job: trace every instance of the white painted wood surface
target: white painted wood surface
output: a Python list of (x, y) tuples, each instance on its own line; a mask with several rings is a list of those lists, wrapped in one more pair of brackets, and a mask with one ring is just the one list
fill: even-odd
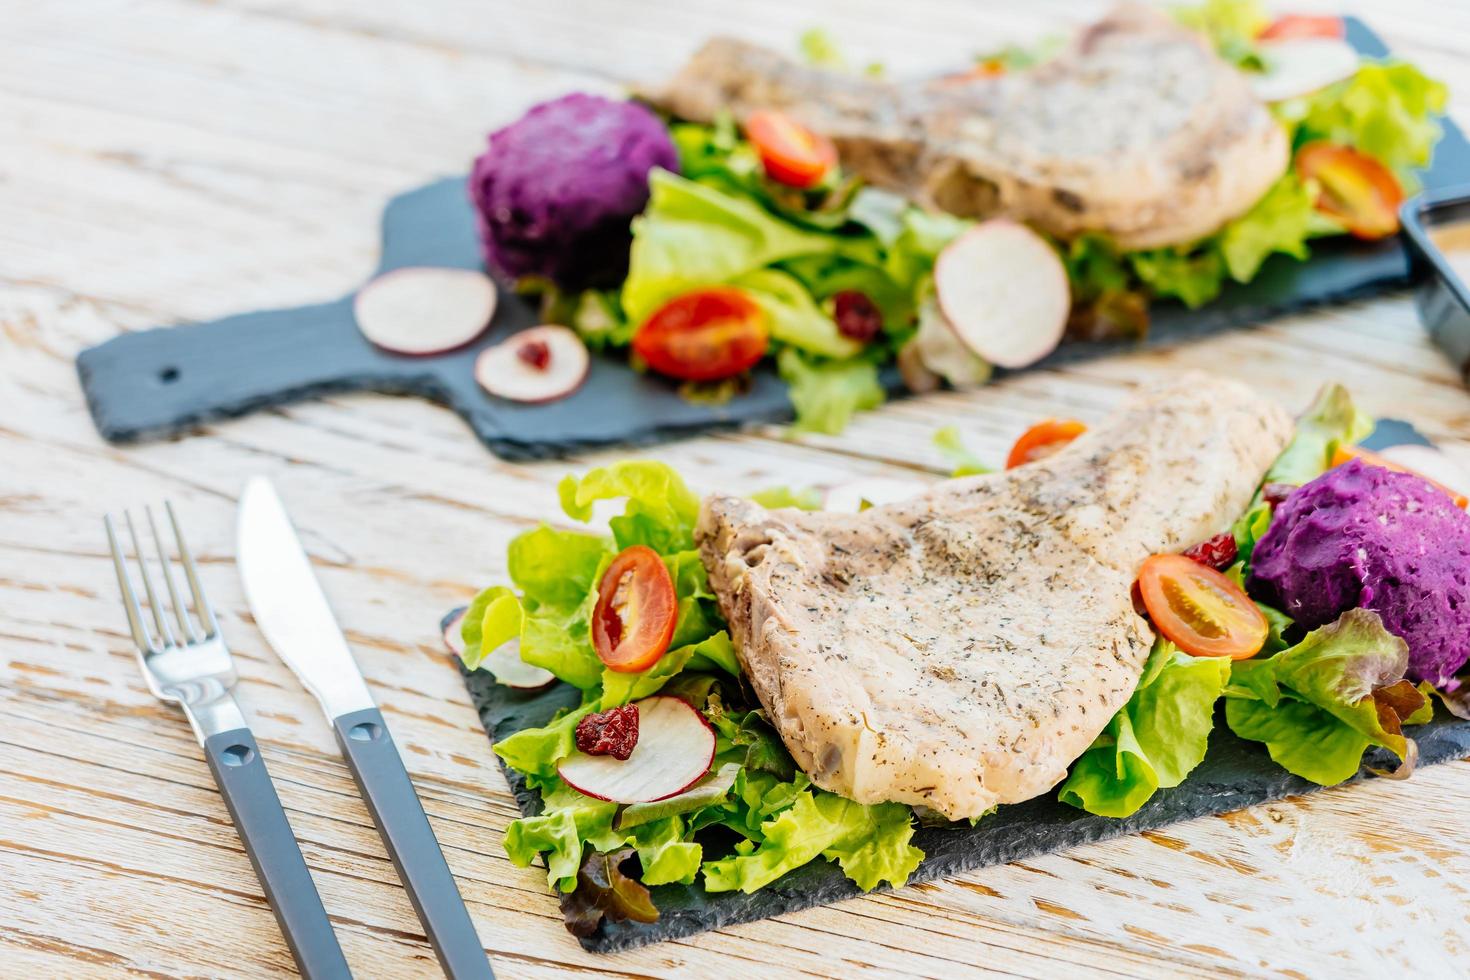
[[(364, 4), (357, 0), (88, 0), (5, 5), (0, 21), (0, 974), (8, 976), (270, 976), (292, 964), (187, 725), (146, 693), (126, 637), (98, 519), (102, 511), (172, 498), (186, 523), (243, 674), (239, 691), (353, 968), (363, 977), (433, 976), (434, 960), (316, 707), (253, 628), (232, 564), (233, 499), (248, 473), (270, 474), (286, 499), (403, 753), (500, 975), (629, 974), (724, 976), (899, 974), (1110, 975), (1463, 973), (1470, 951), (1470, 764), (1426, 768), (1409, 782), (1357, 786), (605, 958), (586, 955), (564, 931), (541, 872), (511, 867), (500, 841), (515, 808), (434, 626), (440, 613), (501, 574), (507, 538), (540, 519), (559, 520), (551, 487), (563, 472), (620, 455), (588, 456), (568, 464), (508, 465), (491, 458), (451, 413), (413, 400), (343, 396), (208, 428), (194, 438), (124, 449), (103, 444), (90, 426), (71, 361), (77, 350), (127, 329), (338, 296), (372, 268), (379, 208), (393, 192), (464, 168), (488, 130), (542, 97), (663, 74), (708, 33), (731, 30), (779, 45), (822, 23), (860, 60), (882, 59), (896, 70), (937, 70), (975, 51), (1061, 29), (1104, 8), (1092, 0), (1032, 0), (1026, 4), (641, 0)], [(957, 424), (977, 451), (997, 460), (1019, 429), (1043, 414), (1098, 418), (1131, 387), (1191, 365), (1241, 378), (1295, 409), (1326, 379), (1348, 382), (1370, 411), (1409, 417), (1464, 462), (1470, 462), (1470, 395), (1422, 335), (1405, 295), (1283, 320), (1201, 344), (1023, 376), (975, 393), (904, 402), (860, 418), (842, 437), (790, 440), (777, 430), (697, 439), (649, 451), (681, 468), (697, 488), (744, 489), (940, 470), (928, 440), (938, 425)], [(1470, 7), (1423, 0), (1357, 6), (1397, 49), (1462, 92), (1470, 91)]]

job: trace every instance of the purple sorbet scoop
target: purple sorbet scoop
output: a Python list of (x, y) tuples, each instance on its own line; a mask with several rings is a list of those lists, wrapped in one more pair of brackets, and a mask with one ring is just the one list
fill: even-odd
[(648, 171), (655, 166), (676, 171), (679, 157), (664, 122), (643, 105), (576, 93), (534, 106), (522, 118), (489, 135), (489, 147), (475, 162), (468, 182), (487, 265), (507, 277), (544, 276), (565, 289), (616, 285), (627, 271), (631, 222), (648, 201)]
[(1277, 509), (1266, 533), (1257, 544), (1252, 559), (1251, 592), (1311, 629), (1333, 621), (1346, 610), (1360, 606), (1377, 612), (1388, 630), (1405, 639), (1410, 651), (1409, 678), (1444, 686), (1470, 659), (1470, 515), (1456, 506), (1447, 494), (1416, 475), (1392, 471), (1355, 459), (1333, 469), (1293, 492)]

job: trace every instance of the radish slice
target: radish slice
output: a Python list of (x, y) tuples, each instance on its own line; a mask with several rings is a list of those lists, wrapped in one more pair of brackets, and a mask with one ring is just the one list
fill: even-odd
[(1379, 451), (1379, 455), (1441, 485), (1458, 494), (1470, 496), (1470, 474), (1454, 459), (1436, 448), (1415, 444), (1403, 444), (1388, 447)]
[(941, 383), (941, 376), (928, 368), (917, 343), (913, 339), (900, 349), (896, 356), (896, 362), (901, 378), (909, 390), (916, 394), (925, 394), (937, 390)]
[(920, 481), (889, 478), (869, 478), (835, 486), (825, 496), (823, 510), (828, 512), (849, 513), (858, 513), (870, 507), (899, 502), (910, 498), (924, 491), (929, 485)]
[(918, 314), (918, 328), (912, 344), (923, 367), (942, 378), (957, 389), (980, 386), (988, 381), (993, 371), (991, 365), (971, 351), (960, 339), (958, 334), (948, 322), (932, 295), (927, 297), (920, 306)]
[(1306, 95), (1354, 75), (1360, 67), (1359, 55), (1351, 45), (1340, 39), (1312, 37), (1260, 43), (1257, 49), (1265, 65), (1264, 73), (1250, 75), (1250, 83), (1257, 97), (1267, 102), (1278, 102)]
[(490, 394), (513, 401), (532, 403), (545, 403), (568, 396), (580, 386), (589, 372), (590, 358), (586, 345), (574, 330), (560, 325), (541, 325), (524, 330), (481, 352), (475, 363), (475, 379)]
[(497, 682), (507, 687), (527, 690), (547, 687), (556, 680), (555, 675), (541, 667), (527, 663), (520, 658), (519, 638), (515, 637), (490, 652), (481, 662), (480, 666), (493, 674)]
[(623, 762), (610, 755), (591, 756), (577, 750), (557, 765), (558, 774), (568, 785), (587, 796), (618, 803), (643, 803), (664, 799), (683, 792), (704, 777), (712, 763), (715, 751), (715, 733), (700, 713), (682, 697), (654, 696), (635, 702), (639, 712), (638, 740), (629, 758)]
[[(520, 658), (519, 638), (513, 638), (485, 656), (480, 665), (491, 673), (498, 683), (508, 687), (526, 690), (544, 688), (556, 680), (555, 675), (541, 667), (526, 663)], [(442, 636), (446, 647), (454, 655), (462, 658), (465, 647), (461, 629), (467, 609), (461, 608), (453, 611), (442, 621)]]
[(1052, 246), (1029, 228), (1003, 218), (977, 224), (946, 246), (936, 261), (934, 276), (939, 309), (958, 337), (973, 353), (992, 364), (1008, 368), (1028, 367), (1052, 351), (1061, 340), (1071, 304), (1066, 270)]
[(458, 657), (463, 657), (465, 646), (462, 636), (461, 629), (466, 611), (466, 608), (459, 608), (450, 613), (442, 622), (442, 637), (446, 647), (452, 654)]
[(357, 293), (352, 307), (359, 330), (373, 344), (391, 352), (412, 355), (435, 354), (461, 347), (478, 337), (488, 325), (496, 308), (497, 291), (489, 276), (474, 270), (433, 267), (408, 267), (390, 271), (370, 281)]

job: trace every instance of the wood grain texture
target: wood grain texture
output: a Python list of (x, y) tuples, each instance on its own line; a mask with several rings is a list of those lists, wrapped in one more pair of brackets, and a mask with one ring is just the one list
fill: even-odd
[[(1470, 763), (1431, 767), (1406, 784), (1370, 783), (624, 954), (596, 959), (565, 934), (541, 872), (511, 867), (499, 839), (515, 811), (458, 677), (433, 632), (437, 615), (501, 573), (506, 540), (540, 519), (559, 520), (551, 487), (567, 465), (510, 465), (492, 459), (448, 412), (407, 399), (344, 396), (206, 429), (192, 439), (128, 449), (105, 446), (91, 430), (70, 360), (81, 347), (156, 322), (325, 299), (349, 289), (373, 267), (378, 208), (396, 190), (463, 169), (488, 130), (534, 101), (577, 87), (603, 91), (669, 69), (708, 32), (730, 30), (782, 45), (809, 24), (825, 24), (861, 61), (880, 57), (897, 70), (926, 70), (1096, 14), (1105, 2), (1038, 0), (1023, 4), (752, 1), (738, 6), (706, 0), (364, 4), (347, 0), (89, 1), (8, 6), (0, 30), (0, 590), (0, 973), (39, 976), (277, 976), (293, 967), (199, 751), (181, 717), (146, 693), (127, 639), (97, 517), (105, 510), (171, 498), (182, 514), (240, 666), (240, 695), (351, 964), (361, 977), (434, 976), (435, 962), (315, 704), (267, 648), (251, 621), (233, 569), (233, 500), (247, 474), (267, 473), (282, 491), (403, 753), (484, 941), (502, 975), (1108, 975), (1455, 975), (1470, 954)], [(997, 459), (1018, 430), (1041, 414), (1099, 418), (1134, 385), (1192, 366), (1236, 376), (1296, 408), (1326, 379), (1348, 382), (1370, 411), (1405, 417), (1470, 464), (1470, 396), (1420, 331), (1405, 296), (1281, 321), (1196, 345), (1024, 376), (977, 392), (908, 401), (862, 417), (841, 437), (792, 440), (777, 430), (703, 438), (652, 450), (703, 489), (749, 490), (774, 483), (828, 485), (865, 475), (938, 473), (932, 430), (955, 423), (978, 452)], [(1351, 5), (1395, 47), (1463, 92), (1470, 91), (1470, 8), (1425, 0)]]

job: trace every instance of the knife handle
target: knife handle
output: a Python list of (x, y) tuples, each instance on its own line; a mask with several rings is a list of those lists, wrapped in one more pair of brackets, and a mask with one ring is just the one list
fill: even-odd
[(204, 741), (204, 752), (232, 819), (301, 974), (308, 978), (351, 978), (351, 974), (252, 733), (245, 727), (212, 735)]
[(494, 974), (456, 884), (379, 709), (371, 708), (343, 714), (332, 720), (337, 739), (388, 852), (445, 973), (452, 980), (492, 980)]

